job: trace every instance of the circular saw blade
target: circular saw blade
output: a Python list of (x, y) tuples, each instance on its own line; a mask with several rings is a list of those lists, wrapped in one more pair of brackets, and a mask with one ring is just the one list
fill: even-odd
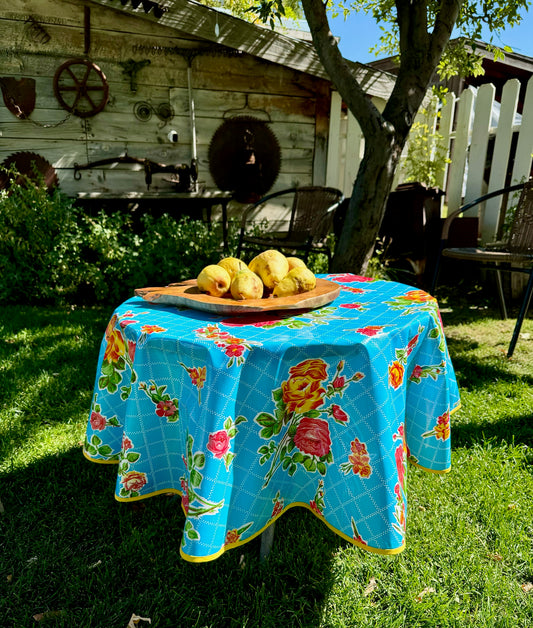
[[(25, 176), (37, 183), (43, 182), (49, 191), (59, 186), (59, 183), (55, 169), (46, 159), (36, 153), (21, 151), (10, 155), (2, 162), (2, 166), (9, 170), (14, 169), (15, 172)], [(0, 171), (0, 189), (4, 189), (10, 186), (12, 178), (7, 171)]]
[(233, 192), (239, 202), (252, 202), (264, 196), (271, 188), (278, 176), (281, 164), (281, 150), (276, 137), (265, 121), (249, 116), (239, 116), (225, 120), (215, 132), (211, 140), (208, 153), (210, 173), (219, 189)]

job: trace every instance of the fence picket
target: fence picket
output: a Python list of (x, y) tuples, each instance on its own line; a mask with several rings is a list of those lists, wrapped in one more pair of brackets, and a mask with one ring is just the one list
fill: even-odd
[[(464, 90), (459, 98), (453, 93), (448, 94), (440, 112), (437, 129), (442, 138), (440, 144), (446, 150), (451, 162), (437, 178), (437, 185), (446, 192), (449, 212), (487, 192), (503, 187), (508, 183), (513, 133), (518, 132), (518, 140), (514, 158), (511, 183), (529, 179), (532, 167), (533, 137), (533, 76), (528, 83), (523, 109), (521, 125), (514, 125), (521, 83), (516, 79), (507, 80), (503, 88), (499, 121), (495, 128), (491, 128), (491, 118), (494, 111), (495, 87), (490, 84), (481, 85), (476, 96), (471, 88)], [(364, 141), (359, 125), (350, 113), (346, 124), (342, 117), (342, 100), (337, 92), (333, 92), (331, 104), (330, 131), (328, 146), (327, 184), (343, 188), (347, 196), (351, 194), (361, 159), (361, 151)], [(493, 239), (496, 234), (499, 221), (501, 198), (486, 202), (486, 207), (481, 209), (481, 240), (485, 242)], [(394, 177), (394, 187), (405, 180), (405, 174), (400, 166)], [(490, 137), (495, 137), (491, 163), (487, 163), (488, 148)], [(431, 132), (432, 125), (428, 118), (427, 122)], [(490, 168), (487, 184), (487, 168)]]
[[(505, 186), (513, 131), (513, 126), (516, 113), (520, 87), (520, 82), (516, 79), (510, 79), (503, 87), (500, 115), (497, 128), (489, 180), (488, 191), (496, 190)], [(489, 242), (494, 240), (497, 233), (502, 197), (497, 197), (486, 202), (481, 218), (481, 242)]]
[[(455, 94), (452, 92), (446, 95), (446, 101), (442, 108), (440, 117), (439, 132), (442, 137), (442, 145), (444, 148), (448, 158), (450, 155), (450, 144), (457, 98)], [(447, 186), (447, 182), (449, 170), (449, 164), (446, 164), (445, 168), (437, 179), (437, 185), (440, 189), (445, 190)]]
[(528, 82), (527, 89), (522, 112), (522, 117), (512, 176), (512, 183), (517, 183), (528, 179), (531, 171), (533, 146), (533, 75)]
[(468, 164), (468, 172), (464, 202), (465, 203), (475, 199), (482, 195), (484, 192), (483, 186), (489, 136), (494, 98), (495, 94), (495, 87), (491, 84), (484, 84), (478, 90), (474, 110), (474, 117), (472, 129), (472, 138), (469, 151)]
[(454, 140), (452, 156), (452, 162), (449, 170), (448, 193), (448, 203), (449, 211), (453, 211), (460, 207), (463, 194), (464, 175), (470, 134), (470, 122), (472, 113), (474, 98), (474, 91), (468, 87), (461, 95), (459, 102), (457, 117), (457, 122)]

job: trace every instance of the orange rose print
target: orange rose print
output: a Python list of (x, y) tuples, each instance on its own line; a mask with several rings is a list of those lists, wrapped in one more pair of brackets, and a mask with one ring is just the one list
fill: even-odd
[(435, 301), (435, 298), (426, 292), (422, 290), (412, 290), (407, 292), (404, 296), (405, 299), (420, 303), (420, 302), (424, 302)]
[(400, 387), (403, 381), (404, 371), (404, 366), (396, 359), (389, 367), (389, 384), (396, 390)]
[(435, 426), (431, 431), (427, 432), (422, 435), (425, 438), (433, 436), (439, 440), (446, 441), (450, 436), (451, 431), (450, 426), (450, 414), (449, 410), (442, 415), (437, 418), (437, 422)]
[(289, 372), (291, 376), (299, 376), (306, 377), (313, 380), (325, 380), (327, 377), (326, 365), (322, 359), (310, 359), (302, 362), (295, 366), (290, 367)]
[(282, 395), (288, 411), (302, 413), (315, 409), (323, 404), (323, 396), (326, 392), (320, 383), (327, 378), (326, 364), (321, 359), (310, 359), (304, 361), (289, 369), (290, 376), (288, 380), (282, 383)]
[(224, 545), (228, 545), (234, 543), (240, 540), (240, 536), (239, 532), (235, 529), (231, 529), (233, 530), (228, 530), (226, 536)]
[(318, 408), (323, 402), (323, 396), (326, 391), (321, 386), (319, 381), (314, 380), (304, 377), (292, 377), (281, 384), (283, 400), (287, 407), (288, 412), (293, 412), (304, 413), (310, 410)]
[(104, 355), (104, 360), (108, 362), (117, 362), (121, 357), (125, 355), (125, 343), (121, 332), (117, 330), (113, 329), (106, 333), (107, 340), (107, 344)]
[(437, 425), (435, 427), (435, 434), (436, 438), (444, 441), (449, 438), (450, 434), (450, 415), (448, 411), (446, 413), (438, 417), (437, 421)]
[(351, 452), (348, 457), (348, 462), (341, 463), (340, 468), (346, 474), (351, 471), (362, 478), (368, 478), (372, 473), (372, 469), (370, 464), (370, 458), (365, 443), (361, 443), (357, 437), (355, 440), (351, 442)]

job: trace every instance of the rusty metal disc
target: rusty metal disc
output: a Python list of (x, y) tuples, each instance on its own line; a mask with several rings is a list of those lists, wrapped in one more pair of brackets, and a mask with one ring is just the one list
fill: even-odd
[(95, 115), (103, 110), (108, 100), (109, 88), (105, 75), (97, 65), (85, 59), (70, 59), (61, 65), (56, 71), (53, 81), (54, 94), (63, 108), (75, 115), (82, 118), (90, 117)]
[(236, 199), (242, 202), (252, 202), (260, 198), (269, 191), (279, 174), (281, 163), (281, 151), (277, 139), (265, 121), (249, 116), (240, 116), (225, 120), (213, 135), (209, 148), (209, 167), (211, 175), (219, 189), (233, 192)]

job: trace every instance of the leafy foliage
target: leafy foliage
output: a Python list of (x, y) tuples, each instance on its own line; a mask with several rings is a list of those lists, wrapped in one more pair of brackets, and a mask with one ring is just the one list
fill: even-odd
[[(445, 80), (457, 75), (466, 76), (476, 76), (484, 72), (481, 66), (482, 57), (477, 54), (476, 41), (482, 40), (485, 35), (485, 28), (491, 32), (488, 43), (488, 51), (494, 53), (496, 59), (503, 58), (505, 52), (513, 52), (510, 47), (497, 45), (493, 43), (496, 34), (506, 28), (519, 24), (521, 20), (520, 11), (528, 8), (528, 3), (522, 0), (511, 2), (507, 0), (490, 0), (486, 3), (475, 0), (468, 0), (462, 3), (462, 8), (455, 26), (458, 32), (458, 37), (451, 41), (442, 58), (437, 69), (440, 79)], [(382, 32), (379, 43), (370, 50), (377, 55), (396, 56), (400, 63), (398, 39), (399, 33), (395, 3), (388, 0), (358, 0), (350, 2), (340, 0), (331, 4), (332, 15), (347, 14), (353, 11), (371, 15), (379, 25)], [(427, 0), (427, 33), (432, 31), (441, 9), (442, 1)]]
[[(185, 216), (177, 218), (168, 214), (156, 216), (146, 212), (136, 223), (130, 214), (122, 212), (107, 213), (103, 208), (94, 216), (88, 215), (57, 189), (49, 193), (43, 183), (20, 175), (8, 190), (0, 190), (0, 302), (33, 304), (56, 303), (96, 304), (119, 302), (131, 296), (135, 288), (153, 285), (163, 285), (195, 277), (205, 265), (218, 262), (223, 257), (221, 228)], [(327, 272), (326, 255), (312, 253), (308, 266), (315, 272)], [(236, 251), (239, 226), (235, 221), (229, 221), (228, 242), (230, 253)], [(264, 221), (254, 229), (259, 233), (269, 229), (268, 222)]]
[(269, 23), (272, 28), (275, 28), (276, 21), (281, 22), (282, 18), (298, 19), (302, 17), (302, 11), (298, 0), (269, 0), (265, 2), (260, 6), (256, 6), (251, 2), (247, 0), (201, 0), (201, 3), (207, 6), (223, 10), (230, 13), (235, 16), (250, 22), (256, 22), (259, 20), (265, 23)]
[[(135, 225), (130, 215), (118, 212), (109, 214), (102, 210), (95, 216), (90, 216), (57, 189), (50, 193), (42, 183), (20, 175), (9, 189), (0, 191), (0, 298), (3, 303), (93, 303), (116, 302), (130, 296), (135, 288), (150, 285), (162, 285), (196, 276), (204, 265), (219, 261), (221, 254), (221, 236), (218, 228), (209, 229), (208, 224), (185, 217), (177, 219), (167, 214), (157, 218), (147, 213), (141, 218), (140, 225)], [(231, 228), (230, 233), (235, 239), (235, 229)]]
[(438, 187), (443, 175), (446, 165), (451, 162), (448, 157), (443, 135), (427, 123), (433, 119), (427, 109), (420, 110), (421, 117), (412, 124), (405, 157), (402, 162), (402, 166), (405, 182), (420, 182), (429, 187)]

